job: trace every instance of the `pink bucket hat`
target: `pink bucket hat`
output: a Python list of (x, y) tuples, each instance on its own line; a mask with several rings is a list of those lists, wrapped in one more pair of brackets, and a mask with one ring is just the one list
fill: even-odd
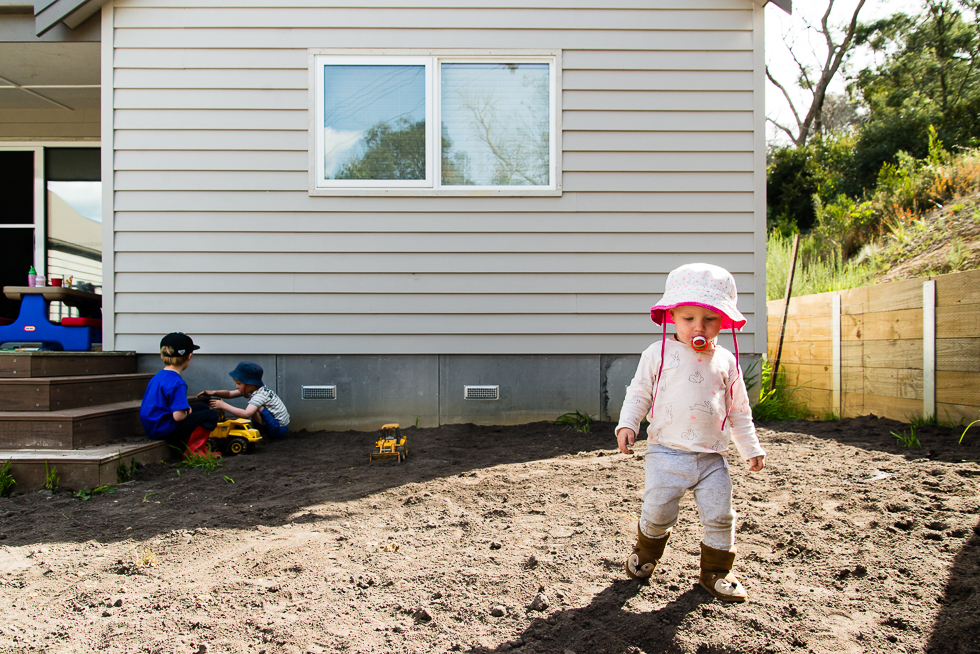
[(694, 305), (709, 309), (722, 315), (722, 329), (741, 329), (747, 322), (737, 308), (737, 292), (734, 277), (726, 270), (713, 264), (695, 263), (681, 266), (670, 273), (666, 283), (664, 296), (651, 310), (651, 319), (659, 325), (674, 322), (669, 310), (682, 305)]

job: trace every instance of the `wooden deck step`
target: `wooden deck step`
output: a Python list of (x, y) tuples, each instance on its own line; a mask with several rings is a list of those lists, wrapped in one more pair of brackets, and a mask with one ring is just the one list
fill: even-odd
[(50, 377), (136, 373), (137, 367), (135, 352), (130, 351), (114, 352), (65, 352), (43, 351), (34, 352), (0, 351), (0, 378)]
[(66, 489), (77, 490), (105, 485), (114, 485), (123, 480), (118, 475), (120, 463), (128, 473), (131, 468), (131, 460), (143, 465), (173, 458), (171, 450), (164, 441), (152, 441), (145, 438), (107, 445), (102, 445), (79, 450), (45, 449), (0, 449), (0, 465), (9, 460), (11, 464), (10, 473), (16, 482), (12, 492), (30, 492), (44, 487), (46, 475), (46, 462), (49, 470), (53, 467), (60, 480), (60, 486)]
[(148, 373), (121, 374), (56, 377), (37, 377), (20, 379), (0, 378), (0, 411), (40, 411), (57, 410), (114, 403), (141, 399), (152, 374)]
[(84, 407), (51, 411), (0, 411), (0, 448), (10, 449), (37, 448), (63, 450), (79, 449), (125, 438), (145, 435), (138, 416), (140, 401), (135, 400), (89, 407)]

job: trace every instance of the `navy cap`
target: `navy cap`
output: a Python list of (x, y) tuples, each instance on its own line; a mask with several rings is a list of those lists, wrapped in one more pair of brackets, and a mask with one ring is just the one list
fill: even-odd
[(243, 361), (238, 364), (234, 370), (229, 373), (232, 378), (244, 384), (248, 384), (258, 386), (264, 386), (262, 379), (263, 368), (254, 362)]
[(167, 347), (172, 348), (176, 355), (182, 357), (187, 355), (200, 348), (200, 346), (194, 344), (191, 337), (181, 332), (172, 332), (163, 337), (160, 343), (160, 348)]

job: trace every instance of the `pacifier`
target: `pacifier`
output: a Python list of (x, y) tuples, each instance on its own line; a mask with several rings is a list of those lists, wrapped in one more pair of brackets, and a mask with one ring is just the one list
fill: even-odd
[(709, 341), (703, 336), (699, 335), (692, 338), (690, 342), (691, 347), (695, 350), (700, 352), (705, 350), (708, 346)]

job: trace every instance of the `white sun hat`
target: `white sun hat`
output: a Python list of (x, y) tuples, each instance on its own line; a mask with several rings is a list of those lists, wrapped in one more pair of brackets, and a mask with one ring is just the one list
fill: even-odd
[(651, 310), (651, 319), (659, 325), (674, 322), (669, 310), (682, 305), (696, 305), (723, 315), (721, 329), (741, 329), (747, 322), (737, 308), (737, 292), (734, 277), (726, 270), (718, 266), (704, 263), (685, 264), (669, 273), (666, 284), (664, 296)]

